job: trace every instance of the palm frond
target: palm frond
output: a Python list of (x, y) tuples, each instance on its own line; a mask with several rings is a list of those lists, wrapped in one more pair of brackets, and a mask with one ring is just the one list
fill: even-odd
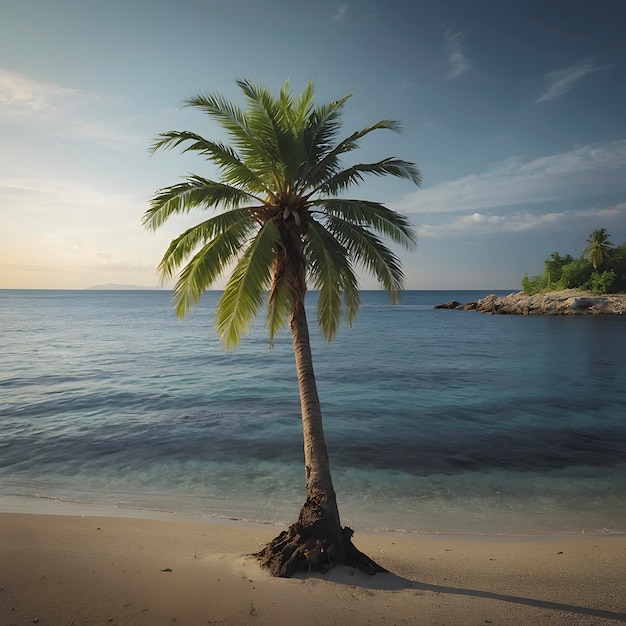
[(237, 145), (242, 142), (246, 143), (250, 140), (250, 136), (246, 126), (245, 113), (237, 106), (233, 104), (218, 94), (198, 94), (184, 102), (182, 106), (198, 108), (215, 120), (224, 128)]
[(191, 174), (181, 183), (160, 189), (151, 200), (149, 209), (145, 212), (142, 222), (148, 229), (154, 230), (160, 226), (172, 215), (178, 213), (186, 213), (193, 208), (200, 207), (237, 207), (243, 203), (255, 199), (250, 193), (227, 184), (217, 182)]
[(150, 149), (152, 154), (162, 149), (168, 150), (188, 142), (182, 152), (197, 152), (218, 166), (224, 182), (255, 193), (272, 194), (265, 181), (252, 169), (242, 162), (242, 157), (229, 146), (222, 143), (205, 139), (199, 135), (186, 131), (168, 131), (157, 136)]
[(286, 326), (290, 318), (297, 296), (289, 282), (274, 273), (271, 289), (268, 296), (266, 322), (269, 332), (269, 340), (270, 346), (272, 346), (276, 335), (280, 330)]
[[(339, 171), (340, 167), (339, 157), (343, 154), (353, 151), (359, 147), (359, 140), (365, 136), (377, 130), (390, 130), (394, 132), (401, 132), (401, 126), (399, 122), (392, 120), (382, 120), (374, 124), (369, 125), (358, 131), (356, 131), (333, 147), (329, 147), (320, 157), (311, 170), (307, 178), (309, 184), (312, 188), (317, 189), (318, 185)], [(349, 96), (340, 101), (342, 105)], [(339, 124), (338, 116), (334, 123)]]
[(316, 107), (309, 116), (308, 121), (308, 125), (310, 132), (307, 138), (307, 143), (310, 148), (315, 148), (318, 153), (324, 153), (332, 147), (341, 128), (341, 115), (344, 105), (352, 97), (352, 93), (345, 96), (329, 104)]
[(269, 221), (259, 231), (242, 255), (233, 271), (217, 306), (216, 313), (216, 326), (218, 332), (228, 349), (235, 347), (262, 305), (264, 293), (270, 287), (273, 260), (276, 249), (280, 241), (280, 236), (274, 221)]
[(185, 142), (190, 141), (194, 142), (191, 146), (187, 147), (183, 152), (191, 150), (197, 150), (200, 144), (206, 142), (204, 138), (197, 134), (189, 131), (178, 131), (173, 130), (158, 134), (149, 148), (150, 155), (154, 155), (158, 151), (163, 149), (168, 150), (172, 149)]
[(364, 175), (372, 174), (377, 176), (392, 175), (396, 177), (410, 180), (419, 186), (421, 183), (421, 175), (415, 164), (395, 158), (387, 158), (375, 163), (362, 164), (355, 165), (333, 175), (318, 186), (317, 191), (321, 193), (335, 195), (360, 182), (364, 179)]
[[(345, 220), (373, 229), (386, 237), (410, 250), (414, 249), (416, 242), (416, 235), (408, 218), (401, 214), (386, 207), (380, 203), (362, 200), (335, 198), (325, 198), (316, 202), (321, 208), (323, 213), (340, 217)], [(311, 211), (315, 214), (315, 208)]]
[(226, 266), (240, 254), (242, 245), (246, 243), (246, 236), (251, 228), (251, 223), (247, 222), (247, 229), (238, 224), (221, 233), (201, 248), (183, 269), (173, 291), (173, 299), (177, 315), (182, 317), (197, 305), (202, 294), (209, 289), (221, 274)]
[(337, 331), (341, 318), (344, 312), (349, 324), (353, 323), (360, 306), (360, 299), (358, 287), (358, 281), (351, 265), (349, 252), (321, 223), (313, 221), (308, 225), (306, 254), (312, 286), (319, 291), (317, 313), (318, 323), (326, 339), (330, 341)]
[(320, 168), (320, 164), (328, 153), (333, 149), (335, 139), (341, 127), (341, 115), (343, 107), (352, 94), (347, 95), (327, 105), (314, 107), (306, 119), (306, 123), (301, 132), (301, 139), (305, 153), (300, 185), (297, 191), (302, 192), (308, 187), (314, 186), (319, 178), (316, 174)]
[(251, 127), (249, 112), (245, 112), (218, 94), (208, 94), (204, 95), (197, 95), (185, 102), (185, 106), (198, 108), (214, 119), (226, 130), (244, 161), (250, 168), (254, 170), (259, 178), (263, 179), (267, 186), (276, 180), (276, 166), (280, 164), (271, 148), (255, 128)]
[(276, 161), (280, 161), (280, 154), (278, 142), (278, 137), (280, 113), (280, 106), (267, 89), (260, 88), (247, 79), (235, 81), (242, 90), (247, 99), (246, 122), (248, 130), (254, 133), (256, 146), (261, 145), (266, 153)]
[(266, 148), (266, 153), (250, 152), (246, 160), (254, 164), (255, 168), (261, 167), (263, 161), (267, 161), (269, 156), (278, 166), (274, 171), (280, 192), (284, 192), (293, 185), (300, 175), (302, 164), (305, 158), (305, 150), (301, 139), (302, 127), (306, 120), (299, 111), (295, 110), (293, 99), (288, 82), (284, 84), (278, 98), (274, 98), (270, 92), (255, 85), (248, 80), (240, 80), (238, 84), (248, 99), (247, 118), (250, 129)]
[[(225, 212), (217, 215), (188, 229), (171, 242), (158, 267), (162, 281), (172, 278), (175, 272), (199, 246), (209, 243), (202, 254), (214, 254), (213, 250), (219, 250), (219, 247), (212, 248), (213, 245), (217, 246), (232, 240), (234, 248), (239, 249), (254, 228), (258, 227), (253, 208), (245, 207)], [(219, 242), (212, 242), (219, 237), (223, 239)], [(216, 257), (221, 258), (221, 251)], [(208, 284), (212, 284), (213, 278)], [(195, 260), (190, 263), (199, 262)]]
[(388, 293), (393, 303), (399, 301), (404, 279), (399, 259), (380, 239), (365, 228), (361, 226), (334, 216), (326, 216), (325, 223), (327, 228), (351, 253), (355, 260), (376, 277), (380, 284)]
[[(314, 109), (313, 100), (315, 89), (313, 81), (309, 81), (295, 103), (295, 106), (291, 107), (294, 117), (294, 125), (299, 127), (304, 128), (306, 122), (310, 116), (313, 109)], [(284, 84), (288, 86), (288, 81)]]

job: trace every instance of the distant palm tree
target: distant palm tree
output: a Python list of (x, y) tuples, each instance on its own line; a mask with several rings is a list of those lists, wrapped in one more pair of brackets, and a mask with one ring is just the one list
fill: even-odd
[(340, 117), (348, 96), (321, 107), (313, 104), (314, 86), (310, 82), (299, 97), (293, 97), (287, 81), (277, 97), (247, 80), (236, 81), (247, 102), (244, 110), (217, 94), (197, 95), (184, 104), (200, 109), (223, 127), (232, 145), (208, 140), (190, 131), (168, 131), (157, 136), (151, 152), (186, 144), (184, 151), (195, 151), (217, 166), (220, 181), (191, 174), (183, 182), (157, 190), (142, 222), (150, 229), (157, 229), (173, 214), (188, 212), (191, 208), (216, 209), (217, 214), (188, 229), (171, 242), (158, 268), (164, 281), (183, 266), (173, 291), (177, 314), (185, 315), (224, 271), (235, 265), (216, 309), (216, 327), (227, 348), (236, 346), (267, 298), (267, 324), (271, 343), (280, 327), (290, 324), (296, 361), (302, 413), (307, 498), (297, 522), (258, 553), (261, 561), (274, 575), (285, 576), (319, 565), (350, 563), (374, 573), (383, 569), (353, 547), (350, 529), (341, 527), (331, 476), (313, 367), (305, 307), (307, 285), (319, 291), (316, 319), (327, 341), (334, 336), (342, 316), (352, 323), (361, 304), (356, 269), (361, 267), (373, 274), (396, 302), (404, 280), (399, 260), (376, 233), (410, 249), (416, 240), (408, 219), (379, 203), (337, 196), (370, 175), (391, 175), (420, 184), (420, 174), (415, 164), (394, 158), (343, 167), (339, 157), (356, 149), (361, 138), (376, 130), (400, 130), (397, 121), (383, 120), (356, 132), (339, 141)]
[(613, 249), (613, 245), (610, 240), (610, 236), (605, 228), (594, 230), (586, 241), (587, 245), (583, 251), (583, 255), (585, 255), (596, 270), (604, 264), (609, 258)]

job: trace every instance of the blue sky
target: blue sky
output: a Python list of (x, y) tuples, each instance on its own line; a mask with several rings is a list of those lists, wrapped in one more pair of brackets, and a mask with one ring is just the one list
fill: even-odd
[[(220, 132), (203, 114), (178, 106), (195, 93), (219, 92), (235, 100), (240, 97), (234, 80), (243, 76), (277, 91), (287, 77), (297, 92), (312, 78), (320, 103), (353, 93), (344, 113), (345, 134), (384, 117), (402, 121), (404, 133), (376, 133), (363, 143), (360, 160), (395, 156), (418, 163), (425, 182), (420, 190), (396, 179), (371, 179), (352, 195), (381, 201), (411, 217), (420, 238), (416, 252), (401, 252), (409, 289), (517, 289), (524, 273), (540, 273), (543, 261), (553, 250), (578, 256), (591, 230), (606, 227), (617, 244), (626, 238), (626, 3), (619, 0), (476, 0), (319, 2), (244, 0), (135, 0), (96, 2), (82, 0), (2, 0), (0, 16), (0, 288), (81, 288), (108, 283), (158, 286), (155, 268), (170, 241), (191, 219), (181, 217), (154, 234), (139, 225), (151, 194), (189, 172), (212, 175), (205, 161), (171, 151), (149, 158), (147, 148), (155, 134), (172, 129), (190, 129), (212, 138)], [(363, 276), (363, 288), (376, 287), (370, 277)]]

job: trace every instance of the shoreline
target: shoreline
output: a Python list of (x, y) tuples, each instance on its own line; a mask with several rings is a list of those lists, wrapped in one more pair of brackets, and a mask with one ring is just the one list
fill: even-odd
[(620, 293), (601, 295), (577, 289), (566, 289), (549, 292), (529, 295), (522, 291), (511, 293), (505, 296), (499, 296), (493, 293), (483, 298), (473, 302), (462, 303), (455, 301), (436, 305), (434, 309), (449, 309), (473, 311), (484, 313), (514, 315), (544, 315), (567, 316), (595, 315), (622, 316), (626, 311), (626, 294)]
[(252, 528), (236, 523), (115, 517), (2, 512), (0, 520), (0, 623), (9, 625), (44, 624), (60, 625), (139, 624), (255, 624), (280, 625), (427, 624), (617, 624), (626, 622), (626, 599), (622, 591), (626, 574), (626, 536), (588, 536), (517, 539), (411, 535), (356, 532), (354, 543), (391, 572), (370, 577), (350, 568), (338, 567), (327, 573), (284, 579), (272, 578), (249, 557), (277, 534), (277, 527)]
[[(0, 514), (18, 514), (47, 516), (96, 517), (179, 522), (231, 526), (261, 531), (270, 529), (277, 534), (288, 527), (290, 522), (284, 523), (236, 517), (124, 506), (67, 500), (43, 496), (9, 495), (0, 495)], [(600, 537), (626, 537), (626, 531), (570, 531), (564, 530), (528, 532), (464, 531), (421, 531), (386, 528), (370, 528), (342, 520), (342, 525), (354, 527), (356, 534), (394, 537), (398, 536), (419, 539), (457, 538), (470, 541), (545, 541)]]

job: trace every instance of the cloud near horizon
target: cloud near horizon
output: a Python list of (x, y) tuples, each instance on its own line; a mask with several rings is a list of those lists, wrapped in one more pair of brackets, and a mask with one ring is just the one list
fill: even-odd
[(94, 269), (99, 271), (103, 270), (117, 272), (135, 272), (140, 271), (154, 274), (155, 270), (154, 266), (137, 260), (133, 261), (128, 261), (112, 255), (107, 252), (98, 251), (93, 254), (97, 262), (87, 269)]
[(565, 95), (575, 87), (585, 76), (603, 69), (593, 64), (592, 60), (582, 60), (575, 64), (566, 68), (546, 74), (544, 78), (546, 86), (543, 92), (533, 103), (546, 102), (557, 99)]
[(566, 152), (541, 157), (528, 161), (515, 156), (488, 167), (483, 173), (469, 175), (410, 194), (397, 204), (398, 210), (411, 214), (465, 213), (470, 214), (500, 207), (538, 204), (573, 199), (582, 199), (601, 192), (624, 192), (623, 182), (626, 178), (626, 139), (577, 147)]
[(418, 237), (428, 237), (451, 236), (470, 233), (477, 234), (491, 234), (509, 232), (529, 231), (543, 226), (557, 224), (566, 220), (570, 222), (575, 220), (600, 217), (607, 219), (614, 218), (622, 215), (626, 217), (626, 202), (610, 207), (554, 212), (542, 214), (537, 214), (527, 211), (519, 211), (509, 214), (501, 215), (481, 213), (476, 212), (472, 214), (460, 216), (447, 223), (438, 225), (428, 224), (422, 224), (418, 229)]

